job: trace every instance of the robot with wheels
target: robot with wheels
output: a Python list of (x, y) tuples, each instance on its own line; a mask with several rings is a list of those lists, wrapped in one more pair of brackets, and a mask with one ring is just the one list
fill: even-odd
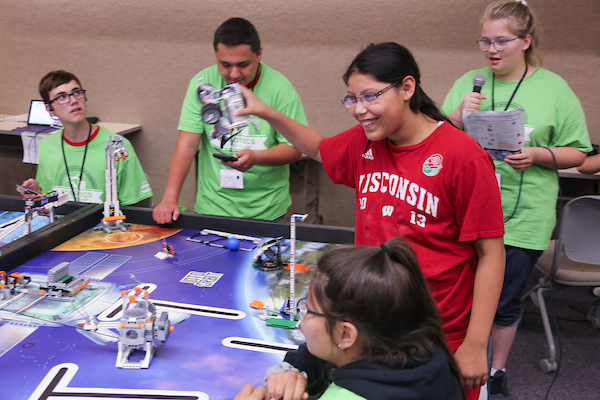
[[(157, 348), (154, 339), (158, 340), (161, 345), (165, 344), (170, 334), (173, 330), (167, 312), (162, 312), (157, 315), (156, 308), (150, 300), (147, 292), (142, 292), (140, 288), (136, 287), (128, 293), (124, 290), (122, 294), (123, 302), (123, 313), (120, 321), (110, 322), (98, 322), (94, 316), (90, 317), (87, 323), (82, 326), (84, 330), (96, 332), (100, 329), (119, 329), (119, 346), (116, 364), (117, 368), (135, 369), (148, 368)], [(144, 358), (139, 362), (132, 362), (129, 358), (135, 351), (144, 351)]]
[(253, 267), (258, 268), (264, 271), (269, 271), (279, 269), (283, 266), (281, 258), (281, 244), (283, 237), (276, 238), (261, 242), (252, 262)]
[[(258, 121), (252, 118), (234, 116), (233, 113), (238, 110), (245, 108), (245, 104), (238, 83), (231, 84), (226, 86), (220, 90), (216, 90), (211, 86), (204, 83), (203, 78), (200, 78), (200, 85), (197, 93), (199, 99), (203, 105), (201, 113), (204, 122), (208, 124), (215, 125), (215, 129), (211, 134), (211, 139), (221, 138), (221, 147), (223, 147), (227, 141), (236, 135), (251, 122), (255, 125), (258, 130), (259, 126)], [(222, 107), (220, 102), (224, 102)]]

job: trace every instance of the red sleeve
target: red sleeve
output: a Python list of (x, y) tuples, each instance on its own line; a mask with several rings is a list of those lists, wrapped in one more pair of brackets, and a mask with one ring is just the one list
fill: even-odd
[(500, 193), (492, 159), (489, 154), (485, 153), (464, 165), (463, 169), (454, 175), (454, 186), (458, 189), (455, 194), (456, 202), (457, 222), (460, 229), (459, 242), (469, 242), (481, 238), (500, 237), (504, 235), (504, 224)]
[(354, 161), (357, 153), (362, 154), (363, 150), (366, 146), (368, 141), (361, 126), (358, 125), (335, 136), (323, 139), (320, 145), (320, 153), (325, 171), (335, 184), (342, 184), (354, 188), (356, 185), (356, 177)]

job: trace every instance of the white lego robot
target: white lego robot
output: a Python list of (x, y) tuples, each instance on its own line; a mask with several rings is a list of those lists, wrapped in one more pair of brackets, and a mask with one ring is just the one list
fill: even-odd
[[(157, 315), (156, 308), (148, 299), (148, 292), (143, 292), (137, 287), (130, 291), (122, 293), (123, 303), (123, 313), (120, 321), (110, 322), (98, 322), (93, 315), (83, 327), (84, 330), (95, 332), (101, 329), (119, 329), (119, 348), (117, 356), (116, 367), (128, 369), (137, 369), (148, 368), (151, 361), (157, 349), (155, 338), (163, 346), (173, 330), (167, 312), (162, 312)], [(130, 356), (137, 351), (144, 351), (144, 358), (138, 362), (129, 361)]]

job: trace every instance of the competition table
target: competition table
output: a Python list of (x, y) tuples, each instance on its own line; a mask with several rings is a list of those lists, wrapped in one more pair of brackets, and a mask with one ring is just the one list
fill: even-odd
[[(25, 200), (19, 196), (6, 196), (0, 195), (0, 225), (12, 221), (25, 215)], [(58, 219), (85, 206), (85, 204), (72, 202), (65, 204), (55, 209), (55, 218)], [(25, 231), (25, 225), (23, 225), (8, 236), (0, 240), (0, 256), (5, 250), (4, 245), (12, 243), (14, 239), (23, 235)], [(43, 226), (47, 225), (51, 221), (49, 217), (40, 215), (33, 218), (31, 226), (32, 231), (36, 230)], [(8, 247), (10, 248), (19, 247), (22, 242), (34, 239), (30, 237)], [(4, 233), (6, 229), (0, 229), (0, 233)], [(5, 228), (10, 229), (10, 224)], [(0, 270), (3, 270), (1, 263)]]
[[(115, 368), (118, 343), (98, 344), (79, 327), (92, 315), (97, 315), (99, 320), (110, 311), (115, 313), (120, 300), (90, 303), (84, 307), (68, 301), (48, 301), (12, 313), (0, 308), (0, 366), (5, 384), (1, 396), (2, 400), (33, 399), (232, 399), (246, 383), (261, 384), (266, 368), (281, 361), (284, 353), (304, 340), (300, 331), (269, 327), (257, 317), (261, 312), (249, 307), (250, 302), (257, 299), (276, 309), (289, 294), (289, 271), (263, 271), (251, 266), (255, 251), (233, 250), (189, 240), (204, 229), (264, 238), (289, 237), (290, 225), (185, 213), (171, 226), (155, 226), (149, 209), (123, 207), (130, 226), (126, 232), (116, 231), (109, 234), (91, 229), (101, 221), (102, 205), (80, 205), (67, 215), (25, 237), (0, 248), (0, 270), (15, 272), (35, 280), (45, 279), (48, 270), (63, 262), (69, 262), (69, 272), (92, 278), (91, 287), (107, 287), (114, 293), (139, 287), (150, 292), (150, 298), (159, 310), (164, 306), (174, 328), (164, 346), (160, 346), (147, 369)], [(296, 263), (312, 263), (321, 252), (335, 243), (348, 244), (354, 242), (352, 229), (308, 225), (297, 223)], [(299, 272), (296, 276), (296, 300), (306, 292), (311, 273)], [(205, 272), (217, 277), (210, 287), (200, 287), (195, 284)], [(155, 257), (163, 250), (163, 241), (174, 248), (176, 256), (165, 259)], [(8, 199), (0, 196), (0, 209), (7, 204)], [(285, 260), (287, 244), (285, 240), (281, 250)], [(184, 279), (196, 273), (196, 282)]]

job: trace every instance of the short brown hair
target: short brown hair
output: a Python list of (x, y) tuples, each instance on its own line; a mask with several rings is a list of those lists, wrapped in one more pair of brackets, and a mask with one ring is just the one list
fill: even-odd
[(78, 84), (81, 89), (81, 84), (78, 78), (73, 74), (60, 69), (56, 71), (52, 71), (46, 74), (40, 81), (38, 89), (41, 96), (43, 100), (46, 104), (50, 104), (49, 92), (60, 85), (68, 83), (75, 80)]
[(245, 19), (235, 17), (229, 19), (220, 25), (215, 32), (213, 43), (215, 53), (217, 50), (219, 42), (220, 43), (228, 47), (232, 47), (240, 45), (249, 45), (251, 50), (254, 54), (258, 54), (260, 51), (261, 44), (258, 32), (251, 22)]

